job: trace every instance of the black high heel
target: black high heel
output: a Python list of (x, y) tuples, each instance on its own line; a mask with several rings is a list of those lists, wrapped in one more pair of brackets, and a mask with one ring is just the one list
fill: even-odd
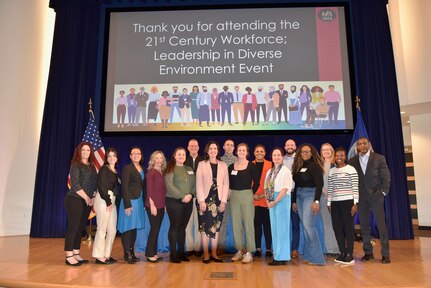
[[(84, 260), (86, 259), (80, 260), (76, 259), (79, 263), (84, 264), (89, 263), (89, 260)], [(73, 256), (80, 256), (80, 254), (73, 254)]]
[(108, 259), (111, 263), (116, 263), (119, 262), (115, 259), (111, 257)]
[(70, 255), (72, 256), (66, 256), (65, 264), (71, 266), (79, 266), (83, 264), (77, 260), (78, 262), (73, 264), (71, 263), (66, 259), (71, 258), (73, 257), (74, 259), (74, 255)]
[(105, 261), (102, 261), (96, 258), (95, 263), (95, 264), (99, 264), (106, 265), (113, 264), (113, 262), (110, 262), (109, 259), (106, 258)]
[(223, 261), (223, 259), (214, 257), (212, 256), (210, 256), (210, 260), (211, 260), (217, 263), (222, 263)]
[(126, 263), (130, 264), (134, 264), (137, 262), (135, 262), (132, 254), (130, 250), (128, 251), (126, 251), (124, 255), (124, 259)]
[(134, 254), (134, 249), (132, 248), (130, 249), (133, 257), (133, 260), (136, 262), (140, 261), (140, 258), (136, 257), (135, 252)]

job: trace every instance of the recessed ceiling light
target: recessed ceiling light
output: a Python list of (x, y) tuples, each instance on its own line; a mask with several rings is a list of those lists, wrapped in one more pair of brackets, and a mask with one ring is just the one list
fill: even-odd
[(405, 111), (401, 111), (400, 114), (405, 114)]

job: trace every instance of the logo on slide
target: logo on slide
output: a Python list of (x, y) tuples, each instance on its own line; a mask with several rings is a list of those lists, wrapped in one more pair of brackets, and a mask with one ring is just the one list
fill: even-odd
[(327, 22), (325, 21), (330, 21), (335, 20), (336, 16), (336, 12), (334, 10), (328, 9), (324, 9), (320, 11), (318, 16), (321, 20)]

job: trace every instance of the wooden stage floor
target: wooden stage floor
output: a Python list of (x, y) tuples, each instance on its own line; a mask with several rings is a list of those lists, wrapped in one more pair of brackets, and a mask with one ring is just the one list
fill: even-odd
[[(115, 240), (113, 257), (122, 261), (112, 265), (95, 265), (93, 260), (88, 264), (78, 267), (72, 267), (64, 265), (63, 239), (31, 239), (25, 236), (0, 238), (0, 287), (176, 287), (236, 287), (313, 287), (317, 288), (330, 287), (431, 287), (431, 238), (418, 237), (413, 240), (390, 241), (392, 263), (387, 265), (380, 264), (379, 242), (375, 248), (376, 260), (365, 263), (357, 261), (355, 265), (342, 266), (329, 259), (327, 266), (309, 266), (296, 261), (287, 266), (272, 267), (267, 265), (268, 260), (261, 258), (250, 264), (232, 263), (213, 263), (206, 265), (194, 256), (190, 263), (173, 264), (167, 261), (156, 263), (140, 262), (134, 265), (125, 264), (122, 260), (120, 238)], [(233, 279), (208, 279), (212, 272), (233, 272)], [(91, 246), (83, 244), (81, 255), (88, 260), (91, 255)], [(361, 243), (355, 243), (355, 258), (359, 259), (362, 255)], [(138, 254), (142, 259), (145, 255)]]

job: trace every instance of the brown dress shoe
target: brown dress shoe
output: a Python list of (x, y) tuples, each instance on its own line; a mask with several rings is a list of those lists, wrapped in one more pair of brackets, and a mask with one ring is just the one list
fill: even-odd
[(298, 258), (298, 250), (293, 250), (291, 254), (291, 258)]

